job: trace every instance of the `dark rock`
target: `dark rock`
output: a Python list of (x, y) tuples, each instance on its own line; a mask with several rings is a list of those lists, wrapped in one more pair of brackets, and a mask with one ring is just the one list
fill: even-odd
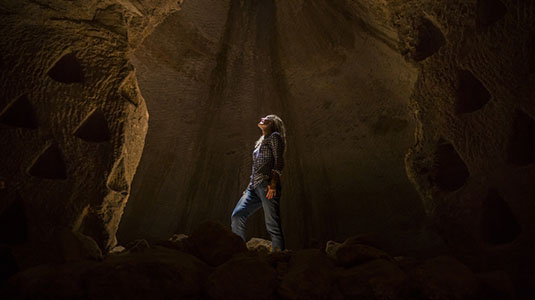
[(411, 279), (411, 284), (417, 291), (417, 293), (426, 299), (470, 299), (475, 296), (477, 289), (477, 283), (476, 278), (472, 271), (466, 266), (457, 260), (453, 258), (445, 256), (438, 257), (425, 260), (413, 269), (407, 271)]
[(232, 259), (221, 265), (215, 269), (208, 279), (207, 289), (207, 293), (211, 299), (239, 300), (244, 299), (258, 300), (265, 299), (275, 299), (275, 293), (277, 285), (277, 272), (265, 262), (258, 259), (244, 256), (240, 256)]
[(155, 247), (146, 251), (121, 255), (110, 256), (102, 262), (82, 261), (59, 265), (43, 265), (29, 269), (17, 274), (10, 279), (6, 288), (9, 297), (17, 299), (146, 299), (200, 299), (202, 284), (206, 279), (210, 271), (209, 267), (192, 255), (160, 247)]
[(340, 266), (349, 267), (353, 266), (357, 264), (376, 259), (381, 259), (379, 258), (390, 260), (390, 256), (385, 252), (379, 249), (359, 243), (358, 239), (349, 238), (341, 244), (333, 241), (327, 242), (325, 251), (330, 258), (334, 259), (335, 263)]
[(150, 248), (150, 245), (148, 241), (144, 239), (137, 239), (139, 240), (135, 240), (126, 244), (125, 248), (130, 252), (140, 252)]
[(278, 292), (283, 299), (324, 299), (329, 297), (335, 281), (335, 269), (330, 259), (322, 251), (315, 249), (305, 249), (293, 253), (289, 263), (289, 268), (287, 274), (282, 277)]
[(408, 276), (398, 267), (393, 262), (383, 259), (376, 259), (352, 268), (339, 270), (338, 287), (343, 295), (351, 299), (398, 299), (407, 297), (408, 293)]
[(241, 238), (233, 233), (225, 226), (219, 223), (209, 221), (203, 223), (196, 228), (189, 238), (195, 250), (196, 255), (204, 261), (213, 266), (218, 266), (225, 262), (238, 253), (242, 253), (247, 251), (245, 244)]

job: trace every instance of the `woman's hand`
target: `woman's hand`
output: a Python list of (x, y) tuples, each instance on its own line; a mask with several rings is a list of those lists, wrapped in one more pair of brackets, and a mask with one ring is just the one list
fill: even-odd
[(269, 199), (273, 199), (276, 195), (276, 185), (272, 184), (269, 184), (266, 188), (265, 190), (267, 190), (266, 198)]

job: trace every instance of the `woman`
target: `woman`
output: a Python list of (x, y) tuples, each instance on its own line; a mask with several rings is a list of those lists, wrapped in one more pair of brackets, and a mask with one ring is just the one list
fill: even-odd
[(253, 153), (253, 162), (251, 179), (247, 188), (238, 202), (232, 214), (232, 231), (241, 237), (246, 242), (245, 231), (246, 219), (261, 207), (264, 209), (266, 229), (271, 236), (272, 245), (272, 249), (284, 250), (284, 240), (280, 218), (279, 202), (281, 194), (280, 176), (284, 165), (283, 156), (285, 149), (285, 128), (281, 119), (275, 115), (269, 115), (259, 120), (258, 127), (262, 130), (262, 135), (256, 143)]

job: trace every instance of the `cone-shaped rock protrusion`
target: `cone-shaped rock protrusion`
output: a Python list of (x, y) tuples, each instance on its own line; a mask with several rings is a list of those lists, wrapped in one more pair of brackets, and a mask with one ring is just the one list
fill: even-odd
[(456, 107), (456, 113), (470, 113), (482, 108), (491, 98), (491, 94), (489, 92), (485, 87), (470, 71), (464, 70), (460, 70), (458, 73), (457, 100)]
[(74, 134), (76, 136), (87, 141), (94, 142), (102, 142), (110, 140), (110, 135), (105, 115), (99, 110), (95, 110), (83, 121), (76, 130)]
[(526, 165), (535, 161), (535, 120), (523, 112), (518, 110), (516, 113), (513, 124), (508, 153), (508, 162), (517, 165)]
[(80, 63), (76, 57), (75, 53), (70, 53), (65, 55), (49, 70), (48, 75), (56, 81), (69, 84), (72, 83), (80, 83), (84, 80), (83, 71)]
[(491, 189), (482, 205), (481, 226), (481, 236), (484, 241), (490, 244), (502, 244), (512, 242), (520, 234), (521, 229), (515, 217), (506, 201), (501, 197), (497, 190)]
[(31, 103), (26, 95), (22, 95), (7, 107), (4, 111), (0, 116), (0, 122), (7, 125), (18, 127), (28, 128), (33, 129), (37, 128), (38, 124)]
[(465, 184), (469, 176), (469, 172), (465, 164), (456, 151), (452, 144), (442, 139), (438, 143), (434, 156), (435, 162), (434, 169), (432, 173), (431, 179), (441, 190), (449, 192), (457, 190)]
[(121, 158), (116, 164), (108, 178), (107, 184), (108, 188), (119, 193), (127, 194), (129, 189), (129, 184), (127, 178), (126, 180), (126, 175), (124, 163), (124, 158)]
[(22, 199), (18, 193), (15, 193), (4, 198), (0, 193), (0, 199), (8, 201), (4, 205), (8, 204), (7, 208), (0, 210), (0, 244), (5, 244), (10, 245), (17, 244), (21, 244), (25, 242), (27, 238), (27, 221)]
[(417, 61), (421, 61), (432, 55), (438, 51), (446, 42), (445, 38), (443, 34), (440, 29), (435, 26), (430, 20), (423, 18), (418, 28), (418, 39), (413, 56), (413, 59)]
[(497, 0), (478, 0), (477, 3), (476, 19), (476, 23), (477, 27), (481, 29), (491, 25), (503, 17), (507, 12), (507, 8), (501, 1)]
[(50, 179), (67, 179), (67, 175), (66, 166), (61, 153), (57, 146), (53, 145), (44, 150), (36, 160), (34, 164), (30, 167), (29, 172), (31, 175), (39, 178)]

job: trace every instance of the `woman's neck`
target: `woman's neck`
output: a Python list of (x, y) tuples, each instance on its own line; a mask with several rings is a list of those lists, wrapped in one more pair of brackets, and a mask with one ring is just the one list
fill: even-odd
[(269, 136), (272, 132), (271, 130), (262, 130), (262, 133), (264, 137), (265, 137)]

